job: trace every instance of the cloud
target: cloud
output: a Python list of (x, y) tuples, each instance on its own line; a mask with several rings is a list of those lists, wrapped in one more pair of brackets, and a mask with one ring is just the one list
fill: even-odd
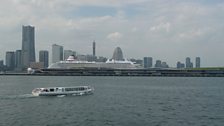
[(159, 31), (164, 31), (165, 30), (167, 32), (171, 31), (170, 30), (170, 26), (171, 26), (169, 22), (165, 22), (167, 23), (161, 23), (157, 25), (151, 27), (150, 30), (151, 31), (156, 31), (154, 32)]
[(107, 35), (107, 39), (109, 39), (114, 42), (116, 42), (124, 36), (120, 33), (118, 32), (114, 32), (112, 33), (111, 33)]

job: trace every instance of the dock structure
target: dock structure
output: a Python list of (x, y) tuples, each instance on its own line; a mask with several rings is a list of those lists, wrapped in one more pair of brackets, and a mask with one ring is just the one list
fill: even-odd
[(84, 69), (80, 68), (78, 69), (46, 69), (36, 70), (34, 74), (32, 75), (38, 75), (57, 76), (152, 76), (171, 77), (224, 77), (224, 70), (201, 70), (181, 69), (101, 69)]

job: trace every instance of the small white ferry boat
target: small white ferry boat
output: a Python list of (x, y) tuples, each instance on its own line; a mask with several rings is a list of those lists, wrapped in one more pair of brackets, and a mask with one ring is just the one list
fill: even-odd
[(94, 90), (94, 88), (89, 86), (77, 86), (73, 87), (53, 87), (39, 88), (35, 88), (32, 92), (33, 95), (36, 96), (53, 96), (68, 95), (83, 95), (92, 94)]

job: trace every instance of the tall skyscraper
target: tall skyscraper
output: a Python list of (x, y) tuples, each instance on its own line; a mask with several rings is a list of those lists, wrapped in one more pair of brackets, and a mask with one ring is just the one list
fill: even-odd
[(63, 59), (63, 46), (57, 45), (58, 44), (53, 44), (52, 47), (52, 63), (56, 63), (56, 62), (64, 60)]
[(193, 68), (193, 63), (191, 62), (189, 57), (186, 58), (186, 62), (185, 65), (186, 63), (186, 68)]
[(15, 57), (15, 64), (16, 68), (21, 68), (22, 66), (22, 50), (16, 50)]
[(44, 66), (44, 68), (47, 68), (49, 64), (49, 55), (48, 51), (44, 50), (40, 50), (42, 51), (39, 51), (39, 62), (43, 62)]
[(22, 63), (23, 67), (29, 67), (29, 66), (31, 62), (36, 62), (35, 51), (35, 28), (31, 26), (23, 26), (22, 29)]
[(143, 64), (144, 68), (148, 68), (152, 67), (152, 63), (153, 61), (152, 57), (144, 57), (143, 60)]
[(6, 65), (9, 70), (14, 70), (15, 66), (15, 52), (8, 51), (7, 53), (6, 51)]
[(200, 68), (200, 57), (196, 57), (195, 63), (196, 61), (195, 66), (196, 68)]
[(96, 44), (94, 40), (93, 43), (93, 56), (96, 56)]

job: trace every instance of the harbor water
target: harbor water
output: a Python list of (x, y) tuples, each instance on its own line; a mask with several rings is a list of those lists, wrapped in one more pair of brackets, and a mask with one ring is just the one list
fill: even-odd
[[(188, 77), (114, 77), (110, 76), (101, 77), (79, 76), (0, 76), (0, 126), (224, 126), (224, 78)], [(94, 87), (94, 94), (82, 96), (46, 97), (36, 97), (32, 96), (31, 92), (34, 88), (41, 87), (72, 86), (79, 86), (82, 85), (88, 85)]]

